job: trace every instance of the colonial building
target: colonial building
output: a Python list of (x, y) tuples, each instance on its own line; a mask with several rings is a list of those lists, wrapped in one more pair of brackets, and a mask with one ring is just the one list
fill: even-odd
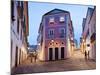
[(37, 39), (38, 43), (38, 56), (39, 60), (45, 61), (48, 60), (52, 60), (65, 59), (70, 57), (72, 53), (74, 46), (74, 31), (70, 15), (70, 12), (59, 9), (55, 9), (53, 10), (52, 10), (43, 15), (41, 23), (39, 29), (39, 35)]
[(96, 39), (95, 41), (96, 37), (95, 34), (96, 36), (96, 11), (95, 7), (93, 8), (88, 8), (86, 18), (83, 19), (83, 23), (82, 28), (83, 28), (82, 35), (82, 39), (81, 43), (82, 41), (81, 46), (82, 48), (81, 49), (84, 54), (85, 49), (88, 53), (89, 50), (89, 55), (90, 59), (95, 59), (96, 55)]
[(29, 32), (28, 27), (28, 2), (18, 1), (12, 0), (11, 3), (11, 68), (14, 69), (12, 68), (16, 67), (24, 61), (27, 57), (27, 37), (29, 33), (28, 30)]

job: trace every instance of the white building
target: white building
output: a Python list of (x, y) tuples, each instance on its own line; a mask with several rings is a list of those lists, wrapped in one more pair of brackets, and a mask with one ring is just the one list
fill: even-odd
[(12, 70), (15, 66), (16, 67), (24, 61), (27, 57), (27, 43), (28, 29), (28, 11), (27, 13), (28, 9), (27, 10), (28, 6), (27, 2), (19, 1), (11, 1), (11, 32), (10, 30), (11, 34), (11, 68)]
[(92, 8), (88, 8), (86, 18), (83, 19), (83, 26), (82, 39), (82, 52), (86, 51), (84, 50), (89, 51), (89, 55), (90, 59), (94, 59), (95, 61), (96, 57), (96, 7)]

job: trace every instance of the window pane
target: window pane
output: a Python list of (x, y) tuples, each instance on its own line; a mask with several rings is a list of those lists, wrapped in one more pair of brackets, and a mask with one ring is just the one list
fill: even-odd
[(52, 29), (50, 29), (48, 35), (49, 38), (53, 38), (54, 36), (54, 30)]
[(60, 38), (64, 38), (65, 36), (65, 29), (63, 28), (61, 28), (59, 34), (60, 32)]
[(54, 17), (53, 17), (49, 19), (49, 23), (54, 23)]
[(19, 35), (19, 19), (17, 19), (17, 32)]
[(60, 18), (60, 22), (64, 22), (65, 20), (64, 16), (61, 16)]

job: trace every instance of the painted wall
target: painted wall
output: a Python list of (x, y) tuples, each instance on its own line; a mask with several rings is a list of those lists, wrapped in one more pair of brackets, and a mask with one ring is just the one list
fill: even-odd
[[(88, 32), (90, 32), (90, 36), (92, 36), (93, 33), (96, 33), (96, 8), (95, 8), (92, 16), (90, 21), (89, 26), (90, 31)], [(90, 58), (95, 59), (96, 59), (96, 40), (92, 43), (91, 43), (90, 47), (91, 45), (90, 54)]]
[[(16, 3), (14, 0), (14, 14), (15, 18), (14, 16), (15, 20), (16, 21), (11, 22), (11, 40), (12, 44), (11, 57), (11, 68), (15, 67), (15, 63), (16, 61), (15, 62), (16, 58), (16, 47), (18, 47), (18, 51), (17, 54), (18, 52), (17, 59), (18, 57), (17, 62), (18, 64), (27, 58), (27, 48), (25, 44), (24, 37), (24, 33), (25, 32), (21, 32), (22, 26), (21, 23), (21, 19), (19, 19), (19, 35), (17, 32), (17, 25), (18, 21), (17, 23), (18, 17), (18, 13)], [(22, 39), (21, 37), (21, 33), (22, 33)], [(23, 31), (23, 30), (22, 29), (22, 31)]]
[[(46, 58), (44, 59), (48, 60), (49, 56), (48, 52), (49, 54), (48, 50), (50, 47), (53, 48), (58, 47), (59, 49), (59, 59), (61, 59), (60, 55), (61, 56), (60, 48), (62, 47), (66, 47), (65, 48), (64, 56), (65, 54), (64, 58), (66, 58), (70, 55), (69, 54), (67, 46), (67, 35), (68, 31), (67, 33), (67, 27), (69, 20), (67, 19), (69, 19), (68, 15), (70, 14), (62, 13), (58, 13), (60, 14), (46, 15), (45, 18), (45, 25), (44, 23), (45, 27), (45, 34), (44, 32), (45, 36), (45, 49), (44, 47), (45, 52), (45, 56)], [(60, 38), (60, 33), (59, 33), (61, 28), (64, 28), (65, 30), (65, 37), (64, 38)], [(54, 36), (55, 37), (51, 38), (48, 37), (48, 33), (50, 29), (53, 29), (54, 31)], [(66, 17), (65, 18), (65, 22), (64, 23), (60, 23), (59, 18), (62, 16)], [(51, 24), (49, 23), (49, 19), (50, 17), (54, 17), (54, 24)], [(50, 43), (53, 38), (54, 41), (54, 46), (50, 45)], [(55, 57), (54, 51), (53, 49), (53, 60), (55, 60), (55, 58), (54, 55)]]

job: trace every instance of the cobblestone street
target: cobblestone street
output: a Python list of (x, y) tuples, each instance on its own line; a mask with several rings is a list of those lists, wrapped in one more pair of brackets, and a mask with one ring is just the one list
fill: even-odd
[(60, 71), (68, 71), (83, 70), (89, 70), (97, 68), (96, 67), (96, 62), (92, 60), (86, 60), (85, 61), (84, 56), (78, 49), (76, 52), (75, 50), (73, 56), (69, 59), (63, 60), (53, 61), (45, 62), (41, 62), (37, 61), (35, 64), (34, 60), (32, 64), (29, 59), (27, 60), (21, 65), (16, 68), (14, 72), (18, 74), (21, 74), (26, 73), (24, 74), (30, 73), (34, 73), (49, 72), (53, 72), (57, 71), (55, 72)]

